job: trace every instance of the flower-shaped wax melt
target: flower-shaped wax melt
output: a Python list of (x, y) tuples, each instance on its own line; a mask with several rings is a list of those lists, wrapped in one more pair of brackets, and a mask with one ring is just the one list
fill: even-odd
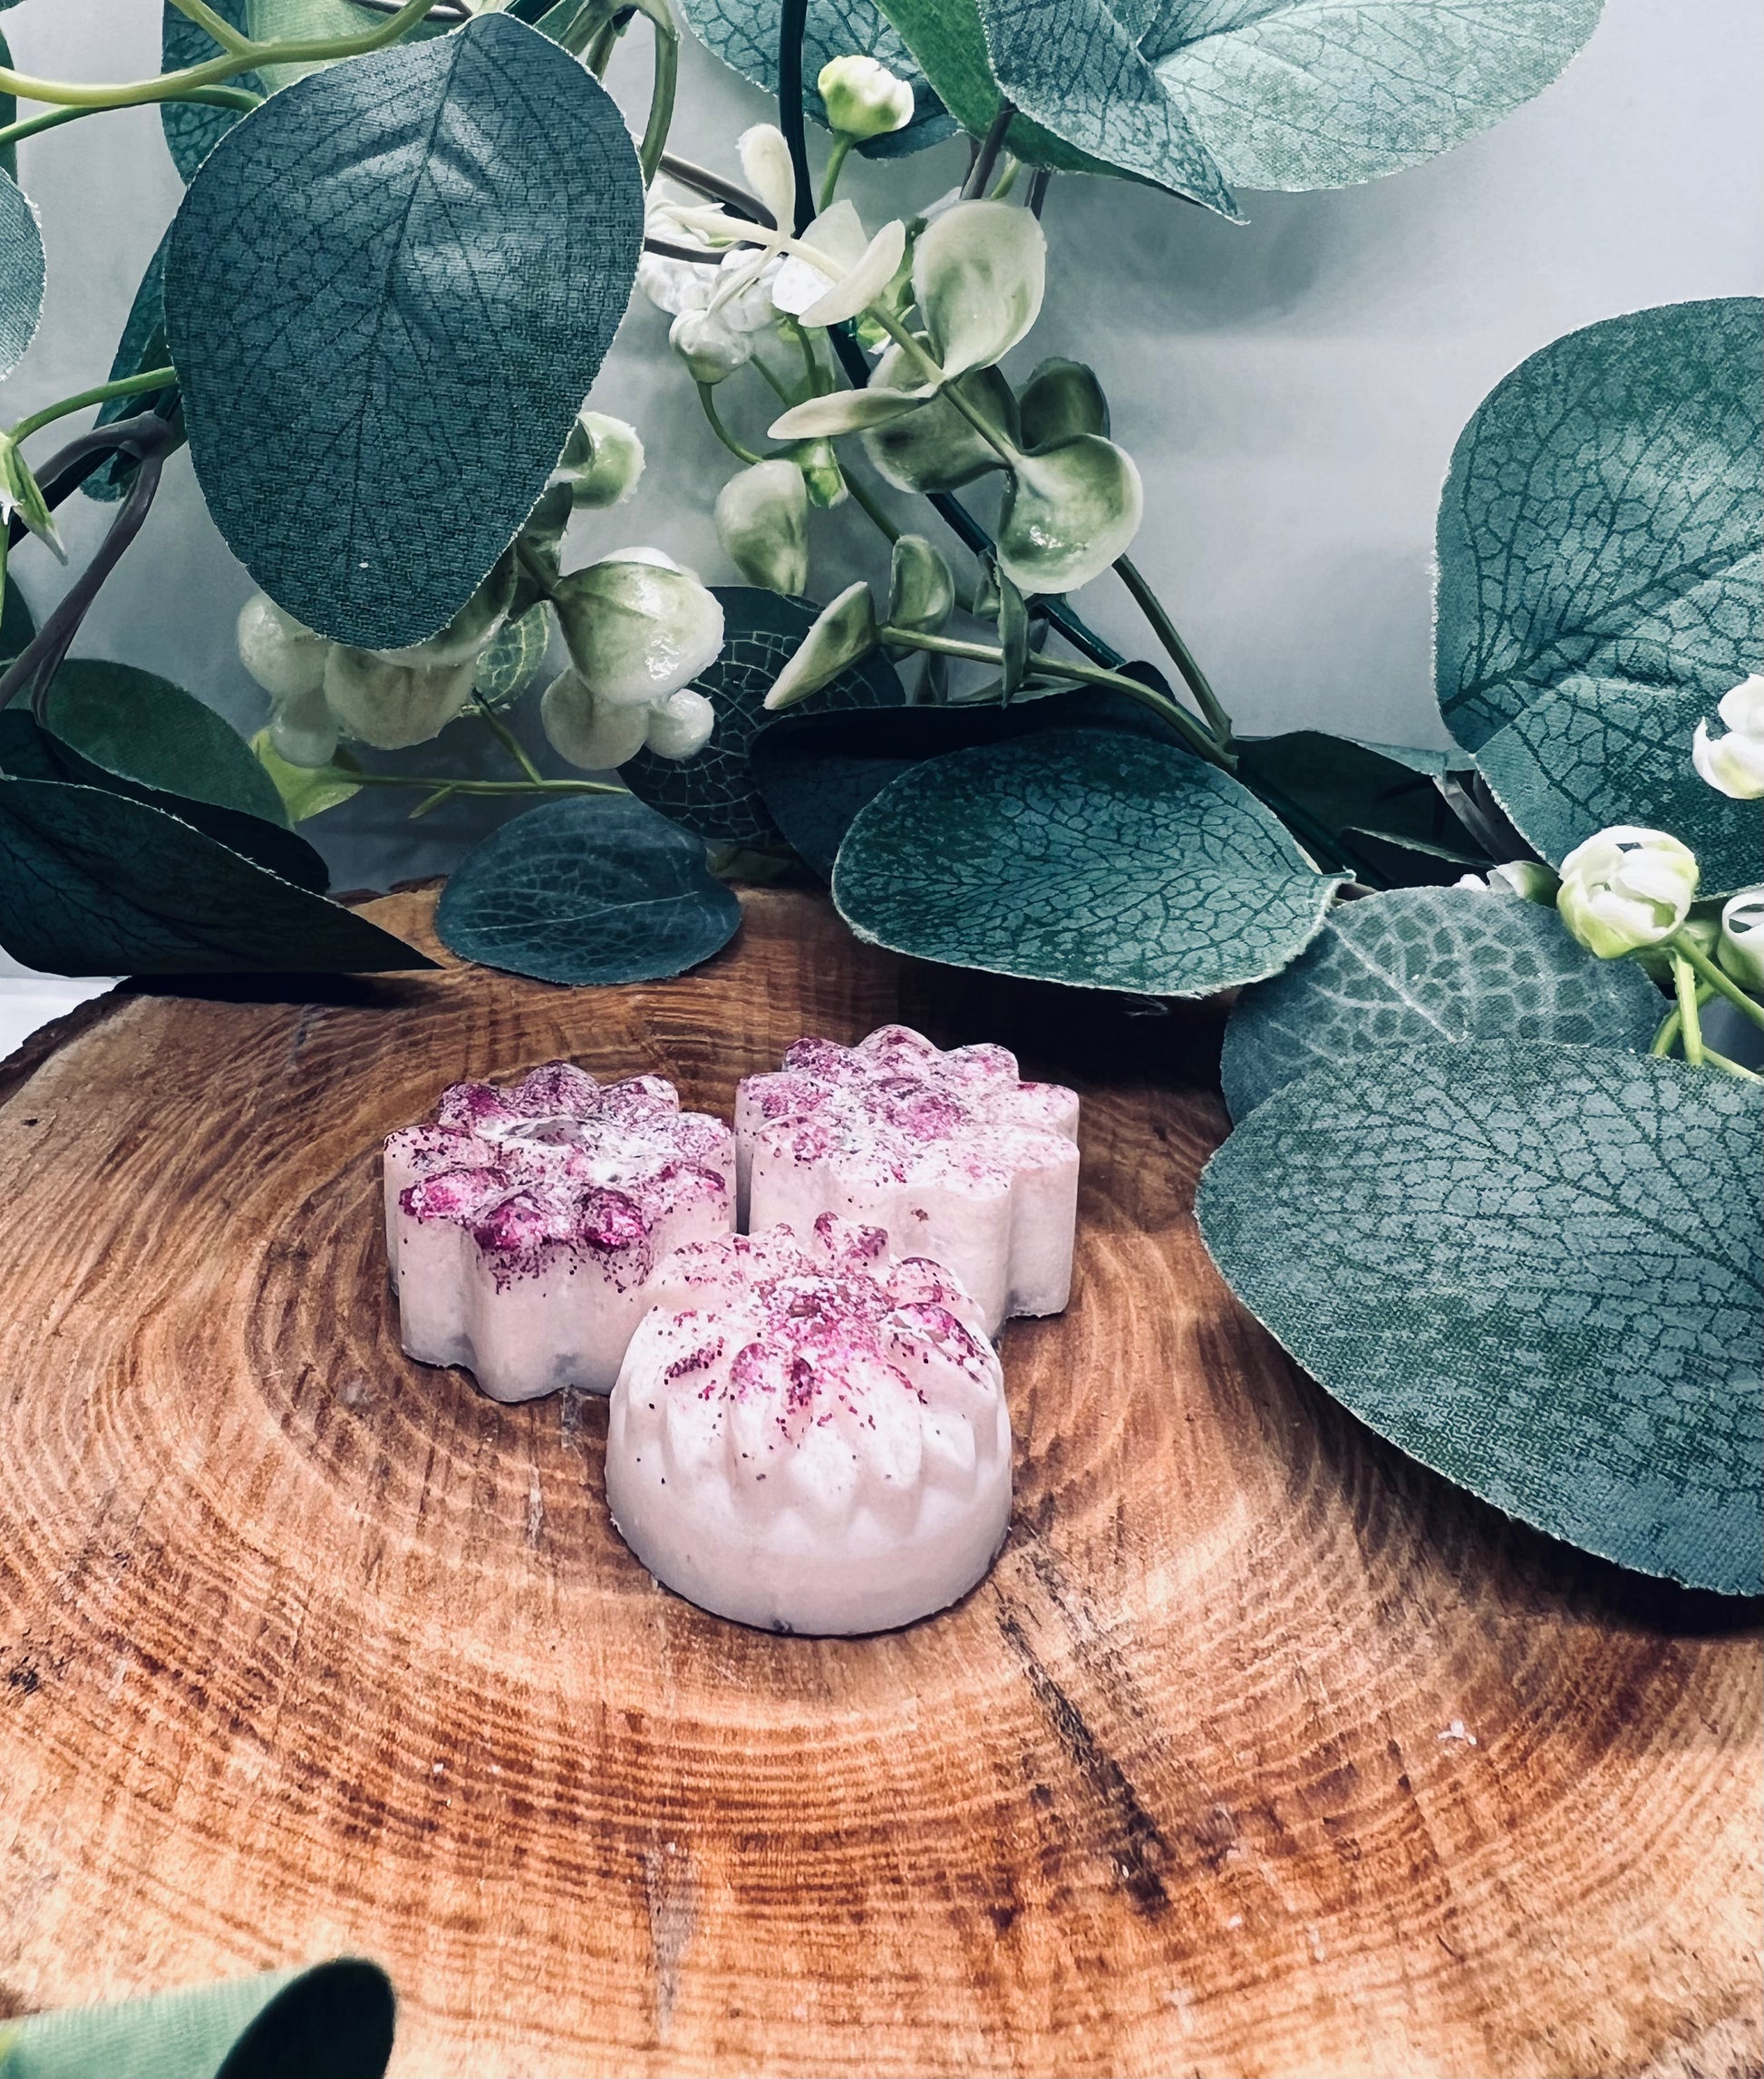
[(1022, 1082), (1014, 1056), (1001, 1046), (974, 1045), (944, 1052), (916, 1032), (895, 1025), (881, 1028), (850, 1049), (817, 1037), (800, 1039), (787, 1051), (780, 1072), (743, 1079), (735, 1108), (744, 1224), (752, 1233), (783, 1221), (805, 1232), (819, 1211), (832, 1211), (886, 1228), (897, 1254), (926, 1256), (949, 1268), (980, 1305), (989, 1334), (1008, 1316), (1061, 1312), (1070, 1297), (1078, 1176), (1077, 1096), (1062, 1086)]
[(607, 1394), (647, 1302), (643, 1289), (656, 1264), (674, 1248), (729, 1233), (735, 1210), (733, 1138), (722, 1121), (681, 1111), (673, 1084), (648, 1075), (604, 1086), (569, 1064), (555, 1062), (506, 1089), (478, 1082), (451, 1085), (438, 1103), (435, 1122), (394, 1132), (384, 1144), (385, 1229), (406, 1353), (424, 1363), (470, 1368), (485, 1394), (505, 1403), (537, 1397), (567, 1385)]
[(1011, 1431), (1001, 1371), (974, 1302), (947, 1271), (922, 1258), (891, 1261), (882, 1231), (822, 1215), (802, 1240), (787, 1227), (685, 1248), (667, 1261), (650, 1288), (654, 1306), (630, 1344), (611, 1403), (606, 1466), (606, 1497), (619, 1533), (659, 1581), (704, 1608), (759, 1627), (818, 1635), (848, 1635), (895, 1627), (948, 1606), (984, 1578), (1007, 1530), (1011, 1502)]

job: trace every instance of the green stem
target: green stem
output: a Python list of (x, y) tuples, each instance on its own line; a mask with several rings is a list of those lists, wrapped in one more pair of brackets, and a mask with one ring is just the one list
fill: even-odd
[(788, 407), (792, 406), (802, 400), (788, 386), (765, 360), (762, 355), (756, 351), (751, 357), (751, 365), (755, 367), (782, 403)]
[(1764, 1083), (1764, 1076), (1705, 1045), (1702, 1051), (1703, 1065), (1714, 1067), (1736, 1078)]
[(237, 48), (194, 66), (126, 83), (89, 84), (42, 79), (0, 66), (0, 93), (44, 103), (95, 109), (120, 107), (182, 99), (192, 90), (217, 85), (263, 64), (321, 63), (364, 54), (395, 43), (428, 15), (438, 0), (410, 0), (375, 28), (349, 37), (261, 42), (244, 38)]
[(807, 330), (793, 319), (787, 320), (787, 329), (794, 334), (801, 355), (808, 385), (808, 395), (811, 397), (824, 393), (826, 387), (823, 372), (813, 342)]
[[(1045, 673), (1080, 683), (1107, 687), (1128, 695), (1170, 724), (1200, 757), (1229, 772), (1236, 761), (1217, 744), (1193, 716), (1143, 683), (1124, 675), (1083, 663), (1042, 657), (1041, 667)], [(1005, 656), (1000, 646), (934, 636), (886, 625), (877, 629), (877, 641), (1003, 666)]]
[(654, 74), (650, 109), (638, 154), (645, 189), (654, 182), (668, 141), (676, 96), (680, 36), (664, 5), (644, 8), (654, 34)]
[(836, 137), (824, 173), (819, 195), (818, 211), (822, 214), (830, 207), (835, 198), (839, 179), (854, 140), (849, 134), (838, 133)]
[(170, 4), (225, 50), (235, 53), (249, 48), (249, 34), (238, 29), (203, 0), (170, 0)]
[(11, 429), (8, 436), (14, 444), (20, 444), (35, 432), (66, 415), (111, 399), (164, 388), (177, 381), (175, 369), (169, 366), (92, 387), (29, 415)]
[(1216, 737), (1225, 746), (1233, 741), (1232, 722), (1190, 650), (1150, 586), (1127, 556), (1117, 559), (1113, 568), (1140, 609), (1192, 692)]
[(543, 776), (512, 732), (489, 704), (474, 693), (474, 712), (496, 737), (528, 779), (535, 782), (542, 782)]
[[(99, 107), (56, 107), (0, 127), (0, 151), (33, 136), (97, 113), (110, 112)], [(244, 88), (220, 86), (199, 89), (164, 98), (172, 102), (232, 109), (247, 113), (261, 104), (263, 97)]]
[(451, 780), (441, 777), (371, 772), (338, 767), (322, 769), (325, 777), (356, 786), (384, 786), (444, 790), (461, 794), (493, 796), (563, 793), (620, 794), (629, 790), (605, 782), (566, 780)]
[(751, 466), (768, 459), (740, 442), (724, 425), (715, 402), (713, 385), (699, 383), (696, 386), (705, 416), (717, 438), (737, 458)]
[(1756, 1025), (1764, 1026), (1764, 1006), (1749, 996), (1717, 966), (1684, 934), (1671, 942), (1675, 959), (1682, 958), (1689, 964), (1701, 981), (1722, 996)]
[(441, 787), (427, 796), (410, 811), (406, 820), (419, 820), (445, 803), (456, 791), (452, 784)]
[(1005, 151), (1003, 170), (987, 199), (1003, 201), (1008, 198), (1021, 172), (1022, 161), (1010, 152)]
[(515, 544), (517, 558), (522, 570), (545, 599), (555, 601), (557, 595), (557, 578), (520, 536), (517, 536)]
[[(1662, 1021), (1654, 1035), (1649, 1049), (1650, 1055), (1656, 1058), (1669, 1057), (1677, 1041), (1681, 1027), (1681, 1016), (1675, 1003)], [(1713, 992), (1699, 984), (1697, 995), (1699, 1011), (1713, 997)]]
[(1696, 978), (1688, 961), (1675, 950), (1672, 957), (1672, 969), (1684, 1056), (1689, 1065), (1697, 1066), (1702, 1064), (1704, 1054), (1698, 1008)]

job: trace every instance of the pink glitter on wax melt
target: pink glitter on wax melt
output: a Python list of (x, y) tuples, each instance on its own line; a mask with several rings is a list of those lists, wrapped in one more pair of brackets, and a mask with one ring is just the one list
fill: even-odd
[(780, 1221), (807, 1231), (818, 1213), (829, 1211), (886, 1228), (896, 1253), (926, 1256), (949, 1268), (980, 1305), (989, 1334), (1008, 1316), (1061, 1312), (1070, 1297), (1079, 1164), (1076, 1094), (1063, 1086), (1022, 1082), (1013, 1054), (993, 1044), (944, 1051), (910, 1028), (891, 1025), (849, 1048), (817, 1037), (800, 1039), (787, 1051), (780, 1072), (742, 1080), (736, 1110), (744, 1226), (754, 1234)]
[(649, 1288), (653, 1306), (631, 1342), (611, 1400), (606, 1465), (606, 1498), (619, 1532), (658, 1581), (706, 1609), (757, 1627), (824, 1636), (889, 1629), (947, 1607), (985, 1576), (1008, 1528), (1013, 1443), (1000, 1367), (975, 1304), (949, 1272), (922, 1258), (890, 1261), (885, 1234), (823, 1214), (801, 1240), (787, 1227), (686, 1248), (672, 1257)]
[(435, 1122), (394, 1132), (384, 1143), (385, 1220), (389, 1258), (400, 1306), (402, 1347), (422, 1363), (470, 1368), (485, 1394), (501, 1402), (526, 1401), (567, 1385), (607, 1394), (647, 1303), (644, 1288), (655, 1267), (674, 1248), (728, 1234), (735, 1210), (733, 1138), (727, 1125), (706, 1115), (682, 1112), (672, 1083), (646, 1076), (603, 1086), (575, 1066), (557, 1061), (504, 1089), (477, 1082), (451, 1085), (438, 1103)]

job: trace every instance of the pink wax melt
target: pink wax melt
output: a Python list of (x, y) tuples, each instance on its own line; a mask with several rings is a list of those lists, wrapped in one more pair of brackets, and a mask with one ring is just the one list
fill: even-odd
[(1011, 1502), (1011, 1429), (999, 1365), (974, 1303), (947, 1270), (922, 1258), (890, 1261), (886, 1234), (823, 1214), (801, 1240), (787, 1227), (681, 1249), (660, 1269), (649, 1290), (654, 1306), (631, 1340), (611, 1401), (606, 1464), (606, 1496), (618, 1531), (658, 1581), (706, 1609), (759, 1627), (824, 1636), (890, 1629), (948, 1606), (984, 1578), (1007, 1530)]
[(829, 1210), (884, 1228), (897, 1254), (926, 1256), (953, 1270), (981, 1307), (989, 1334), (1009, 1315), (1057, 1314), (1070, 1297), (1079, 1163), (1076, 1096), (1069, 1088), (1020, 1081), (1015, 1057), (1001, 1046), (974, 1045), (944, 1052), (916, 1032), (892, 1025), (849, 1048), (819, 1038), (802, 1038), (787, 1051), (780, 1072), (743, 1079), (735, 1107), (744, 1226), (752, 1233), (781, 1221), (806, 1232), (819, 1213)]
[(643, 1289), (657, 1263), (677, 1246), (728, 1234), (735, 1210), (733, 1138), (727, 1125), (706, 1115), (681, 1112), (674, 1085), (647, 1075), (604, 1086), (568, 1063), (552, 1062), (508, 1088), (464, 1082), (444, 1091), (432, 1122), (392, 1134), (383, 1147), (386, 1237), (406, 1353), (423, 1363), (468, 1367), (485, 1394), (504, 1403), (530, 1399), (568, 1385), (606, 1394), (647, 1304)]

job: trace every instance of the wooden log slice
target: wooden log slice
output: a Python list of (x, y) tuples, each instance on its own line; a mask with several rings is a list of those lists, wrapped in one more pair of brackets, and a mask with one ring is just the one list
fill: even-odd
[[(383, 1960), (402, 1996), (395, 2072), (414, 2074), (1731, 2074), (1760, 2070), (1758, 1610), (1650, 1585), (1513, 1526), (1381, 1445), (1292, 1368), (1211, 1270), (1191, 1217), (1197, 1173), (1226, 1126), (1216, 1089), (1217, 1013), (1144, 1015), (1111, 999), (952, 973), (859, 947), (816, 899), (754, 894), (741, 938), (703, 970), (666, 985), (570, 992), (458, 966), (430, 976), (121, 996), (65, 1039), (0, 1106), (0, 1984), (15, 2011), (355, 1951)], [(992, 1579), (950, 1614), (860, 1643), (772, 1637), (710, 1618), (656, 1588), (611, 1531), (601, 1491), (605, 1404), (567, 1396), (506, 1410), (398, 1350), (376, 1204), (378, 1144), (460, 1075), (505, 1077), (560, 1054), (605, 1076), (656, 1072), (714, 1111), (803, 1031), (849, 1041), (897, 1016), (946, 1044), (998, 1039), (1084, 1096), (1079, 1286), (1064, 1318), (1009, 1327), (1003, 1354), (1019, 1451), (1014, 1527)], [(403, 895), (374, 914), (431, 948), (431, 896)]]

